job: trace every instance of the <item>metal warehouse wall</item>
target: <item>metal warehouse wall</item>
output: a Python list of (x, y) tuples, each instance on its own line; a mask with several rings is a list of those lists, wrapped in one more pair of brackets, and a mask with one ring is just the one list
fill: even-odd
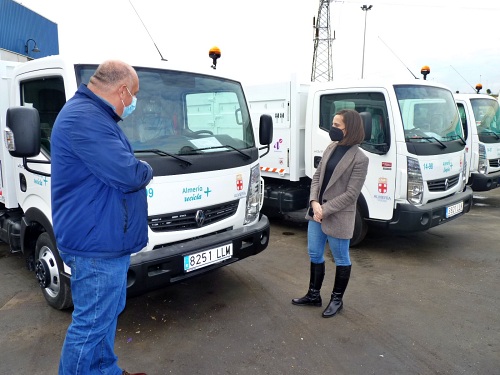
[[(51, 55), (59, 55), (58, 34), (57, 24), (34, 12), (12, 0), (0, 0), (0, 48), (14, 52), (23, 55), (27, 55), (31, 58), (39, 58)], [(35, 42), (40, 52), (32, 52)], [(26, 43), (28, 46), (28, 53), (26, 53)]]

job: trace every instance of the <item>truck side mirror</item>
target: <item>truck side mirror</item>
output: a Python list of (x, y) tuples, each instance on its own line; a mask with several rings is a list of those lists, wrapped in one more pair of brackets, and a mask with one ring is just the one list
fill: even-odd
[(367, 141), (371, 139), (372, 127), (372, 117), (371, 113), (367, 112), (359, 112), (360, 116), (361, 116), (364, 127), (365, 136), (364, 140)]
[(262, 114), (260, 118), (259, 127), (259, 141), (261, 145), (268, 145), (272, 143), (273, 135), (273, 121), (271, 116), (266, 114)]
[(272, 143), (273, 133), (273, 121), (271, 116), (266, 114), (262, 114), (260, 118), (259, 125), (259, 141), (261, 145), (265, 146), (258, 149), (261, 150), (266, 149), (266, 152), (259, 156), (261, 158), (266, 155), (270, 152), (270, 144)]
[(37, 109), (28, 107), (14, 107), (7, 109), (6, 118), (6, 135), (5, 139), (10, 155), (14, 157), (32, 157), (36, 156), (40, 153), (41, 131), (39, 114)]

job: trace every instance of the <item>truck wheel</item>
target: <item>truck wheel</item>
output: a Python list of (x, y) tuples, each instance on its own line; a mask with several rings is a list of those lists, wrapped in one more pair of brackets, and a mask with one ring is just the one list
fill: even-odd
[(368, 230), (368, 226), (361, 213), (359, 209), (360, 208), (357, 208), (356, 213), (354, 231), (352, 239), (350, 241), (350, 247), (353, 247), (359, 244), (364, 239), (366, 235)]
[(63, 263), (56, 247), (53, 243), (48, 233), (44, 232), (38, 237), (35, 250), (35, 273), (45, 298), (49, 305), (59, 310), (62, 310), (73, 306), (69, 278), (60, 276), (63, 269)]

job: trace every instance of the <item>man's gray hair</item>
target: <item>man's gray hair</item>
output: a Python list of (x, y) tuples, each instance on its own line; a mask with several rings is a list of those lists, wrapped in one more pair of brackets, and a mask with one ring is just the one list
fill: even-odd
[(113, 89), (122, 84), (132, 85), (134, 81), (134, 74), (133, 68), (121, 61), (115, 60), (108, 60), (99, 65), (94, 74), (90, 79), (90, 82), (95, 85), (106, 91)]

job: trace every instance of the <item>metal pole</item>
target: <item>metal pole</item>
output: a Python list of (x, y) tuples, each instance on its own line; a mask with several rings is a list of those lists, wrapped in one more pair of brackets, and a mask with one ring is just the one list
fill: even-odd
[(364, 64), (365, 50), (366, 32), (366, 27), (367, 13), (372, 7), (372, 5), (366, 6), (368, 5), (363, 5), (361, 8), (365, 13), (364, 35), (363, 44), (362, 65), (361, 79), (363, 79), (364, 75)]

